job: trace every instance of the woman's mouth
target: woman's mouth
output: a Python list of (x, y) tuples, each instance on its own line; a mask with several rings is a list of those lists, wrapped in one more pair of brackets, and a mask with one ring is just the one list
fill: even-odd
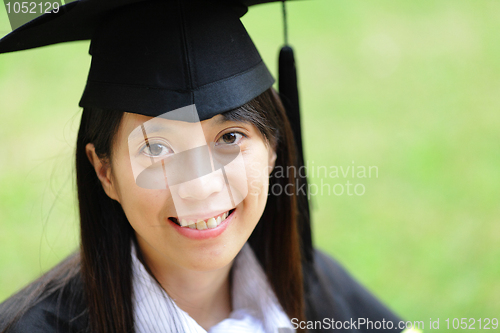
[(221, 214), (217, 215), (204, 220), (199, 219), (197, 220), (179, 219), (175, 217), (170, 217), (169, 219), (181, 227), (186, 228), (202, 230), (211, 229), (217, 228), (228, 216), (232, 214), (235, 209), (233, 209)]

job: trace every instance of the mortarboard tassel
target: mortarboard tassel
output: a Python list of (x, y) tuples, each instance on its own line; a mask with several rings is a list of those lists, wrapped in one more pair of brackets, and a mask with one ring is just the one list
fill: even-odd
[(294, 134), (294, 138), (296, 142), (299, 158), (303, 163), (303, 152), (301, 136), (300, 111), (296, 69), (293, 49), (290, 46), (286, 45), (281, 48), (279, 59), (279, 89), (280, 95), (284, 100), (288, 117), (291, 123), (292, 130)]
[[(293, 49), (288, 44), (288, 36), (286, 10), (285, 0), (282, 1), (283, 9), (285, 44), (281, 49), (279, 56), (279, 68), (278, 79), (279, 93), (285, 107), (287, 115), (291, 124), (297, 149), (298, 167), (304, 166), (304, 159), (302, 143), (300, 116), (300, 109), (297, 76)], [(303, 191), (297, 191), (299, 210), (299, 230), (302, 244), (304, 259), (312, 264), (313, 254), (311, 228), (310, 221), (309, 202), (307, 196), (307, 178), (301, 176), (302, 172), (297, 172), (299, 180), (299, 187), (305, 188), (305, 195)]]

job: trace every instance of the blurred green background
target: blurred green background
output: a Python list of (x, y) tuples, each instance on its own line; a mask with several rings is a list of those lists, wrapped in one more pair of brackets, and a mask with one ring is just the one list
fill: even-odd
[[(346, 176), (316, 175), (309, 180), (320, 188), (341, 183), (346, 189), (342, 195), (324, 193), (313, 197), (314, 238), (317, 246), (336, 257), (350, 272), (401, 316), (410, 320), (424, 320), (427, 330), (429, 319), (500, 317), (500, 175), (500, 2), (491, 0), (478, 1), (448, 0), (393, 1), (311, 0), (288, 4), (290, 41), (295, 48), (299, 72), (306, 158), (309, 166), (343, 167), (377, 167), (378, 177), (373, 171), (371, 178), (352, 177), (350, 171)], [(78, 247), (73, 164), (73, 150), (81, 111), (77, 105), (85, 84), (89, 66), (88, 42), (77, 42), (0, 56), (0, 302), (48, 269)], [(281, 4), (257, 5), (242, 19), (271, 71), (276, 72), (278, 51), (283, 40)], [(364, 186), (364, 195), (347, 195), (346, 181)], [(10, 29), (4, 7), (0, 7), (0, 35), (5, 35)]]

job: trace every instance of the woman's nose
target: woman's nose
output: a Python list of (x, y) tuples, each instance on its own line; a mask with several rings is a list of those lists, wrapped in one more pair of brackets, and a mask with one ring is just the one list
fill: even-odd
[(212, 194), (219, 193), (223, 190), (224, 186), (224, 178), (221, 169), (210, 173), (200, 177), (178, 184), (178, 195), (181, 199), (192, 200), (203, 200), (211, 196)]

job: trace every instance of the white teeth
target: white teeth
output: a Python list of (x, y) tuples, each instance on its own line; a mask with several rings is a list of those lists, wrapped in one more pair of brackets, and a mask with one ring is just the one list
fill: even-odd
[(196, 228), (199, 230), (203, 230), (207, 229), (207, 225), (205, 221), (201, 220), (196, 223)]
[(213, 218), (208, 219), (207, 223), (206, 224), (209, 229), (211, 229), (217, 227), (217, 224), (215, 218), (211, 217)]
[(200, 219), (198, 221), (182, 219), (178, 220), (182, 228), (183, 227), (188, 227), (192, 229), (196, 229), (200, 230), (211, 229), (215, 228), (219, 225), (228, 217), (229, 213), (230, 212), (225, 212), (225, 213), (216, 217), (214, 217), (210, 218), (205, 221)]

